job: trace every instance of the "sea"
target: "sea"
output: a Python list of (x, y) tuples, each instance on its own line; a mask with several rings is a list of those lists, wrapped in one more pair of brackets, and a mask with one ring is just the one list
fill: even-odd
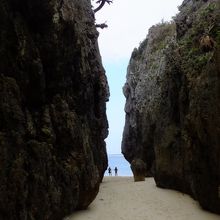
[[(122, 154), (108, 154), (108, 164), (112, 171), (112, 176), (114, 176), (115, 175), (114, 170), (115, 167), (119, 168), (118, 169), (118, 176), (133, 176), (132, 172), (130, 168), (130, 164), (127, 161)], [(106, 170), (105, 175), (105, 176), (109, 176), (108, 171), (109, 170)]]

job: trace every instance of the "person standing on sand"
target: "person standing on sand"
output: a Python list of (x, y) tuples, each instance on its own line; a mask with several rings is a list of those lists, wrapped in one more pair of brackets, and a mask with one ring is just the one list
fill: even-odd
[(116, 166), (114, 170), (115, 172), (115, 176), (118, 176), (118, 168)]
[(109, 176), (112, 176), (111, 168), (109, 166), (108, 170)]

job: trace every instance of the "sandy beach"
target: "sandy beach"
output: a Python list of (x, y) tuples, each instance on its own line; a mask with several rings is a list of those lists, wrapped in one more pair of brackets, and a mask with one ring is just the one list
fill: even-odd
[(109, 220), (220, 220), (220, 215), (216, 215), (203, 210), (199, 206), (197, 202), (187, 195), (176, 191), (157, 188), (153, 179), (154, 178), (147, 178), (145, 182), (134, 182), (132, 177), (105, 177), (101, 185), (99, 194), (87, 210), (77, 212), (70, 216), (65, 218), (65, 220), (102, 220), (100, 219)]

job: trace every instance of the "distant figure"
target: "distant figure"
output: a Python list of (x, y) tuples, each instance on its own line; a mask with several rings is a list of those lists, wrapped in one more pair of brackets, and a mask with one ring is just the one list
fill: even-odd
[(112, 176), (111, 168), (109, 166), (108, 170), (109, 176)]
[(116, 166), (114, 170), (115, 172), (115, 176), (118, 176), (118, 168)]

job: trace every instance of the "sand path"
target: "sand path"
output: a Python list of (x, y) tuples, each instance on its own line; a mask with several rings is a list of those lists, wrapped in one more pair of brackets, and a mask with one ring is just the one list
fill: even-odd
[(147, 178), (145, 182), (133, 182), (133, 177), (105, 177), (103, 182), (101, 185), (99, 194), (87, 210), (74, 213), (72, 216), (65, 218), (65, 220), (220, 220), (220, 215), (216, 215), (202, 210), (199, 206), (197, 202), (187, 195), (176, 191), (160, 189), (156, 187), (153, 178)]

